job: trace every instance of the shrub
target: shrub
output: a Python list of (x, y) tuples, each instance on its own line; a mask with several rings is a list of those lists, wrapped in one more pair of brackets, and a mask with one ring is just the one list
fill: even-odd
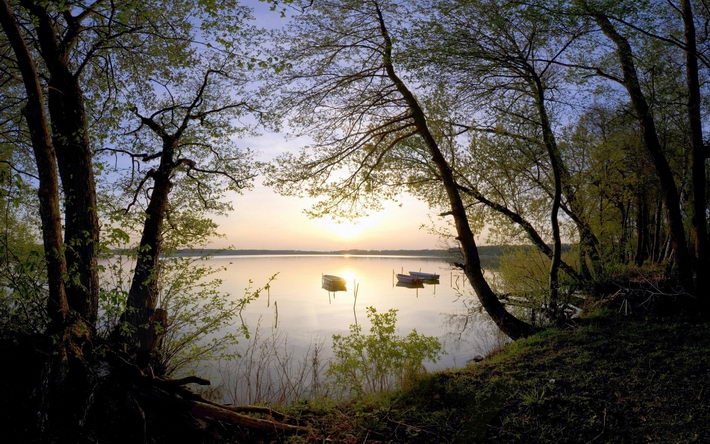
[(362, 326), (355, 324), (350, 325), (350, 334), (346, 336), (340, 335), (333, 335), (333, 347), (334, 357), (325, 375), (333, 378), (332, 382), (340, 393), (354, 395), (389, 390), (412, 383), (423, 371), (423, 361), (428, 360), (436, 363), (440, 355), (442, 347), (438, 339), (434, 337), (421, 335), (414, 329), (406, 337), (396, 336), (396, 322), (397, 310), (391, 309), (384, 313), (378, 313), (374, 307), (367, 307), (367, 316), (371, 324), (369, 336), (362, 334)]

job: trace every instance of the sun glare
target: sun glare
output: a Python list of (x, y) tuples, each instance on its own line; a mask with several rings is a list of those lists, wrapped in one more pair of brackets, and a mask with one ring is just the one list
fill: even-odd
[(329, 225), (329, 229), (331, 233), (341, 239), (350, 240), (356, 238), (362, 234), (365, 228), (361, 225), (356, 224), (349, 221), (343, 222), (333, 222)]
[(357, 277), (356, 273), (351, 270), (347, 269), (346, 270), (340, 271), (338, 275), (346, 279), (346, 280), (348, 284), (352, 284), (357, 281)]
[(329, 219), (324, 219), (320, 220), (320, 224), (333, 238), (345, 241), (350, 240), (355, 240), (359, 238), (378, 221), (376, 216), (369, 216), (367, 217), (351, 220), (338, 221)]

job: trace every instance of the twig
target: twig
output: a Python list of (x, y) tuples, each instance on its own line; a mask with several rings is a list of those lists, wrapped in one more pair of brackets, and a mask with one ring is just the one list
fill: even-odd
[(607, 409), (605, 408), (604, 407), (603, 414), (603, 418), (602, 429), (600, 433), (587, 443), (591, 443), (602, 437), (605, 432), (606, 424)]

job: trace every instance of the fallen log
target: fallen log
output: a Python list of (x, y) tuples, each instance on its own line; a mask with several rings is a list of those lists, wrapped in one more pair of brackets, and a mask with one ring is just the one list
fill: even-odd
[(308, 430), (304, 427), (288, 424), (270, 420), (262, 419), (238, 413), (230, 409), (211, 403), (192, 400), (192, 407), (190, 410), (190, 414), (197, 419), (225, 421), (231, 425), (237, 425), (260, 431), (273, 432), (304, 433)]

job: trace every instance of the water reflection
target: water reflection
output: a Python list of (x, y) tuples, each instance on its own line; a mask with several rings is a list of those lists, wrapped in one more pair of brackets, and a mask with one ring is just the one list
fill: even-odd
[[(252, 279), (254, 287), (265, 283), (269, 277), (278, 273), (277, 279), (270, 284), (269, 299), (278, 302), (279, 328), (287, 332), (291, 341), (310, 343), (313, 338), (329, 338), (334, 334), (345, 334), (359, 313), (364, 320), (365, 307), (372, 306), (381, 312), (393, 308), (398, 309), (398, 329), (405, 334), (415, 328), (419, 333), (443, 337), (452, 327), (444, 315), (467, 314), (468, 308), (462, 303), (462, 297), (471, 297), (470, 289), (461, 272), (453, 269), (445, 262), (437, 258), (382, 256), (334, 256), (313, 255), (309, 256), (235, 256), (214, 258), (215, 265), (226, 265), (227, 269), (222, 276), (225, 291), (239, 298)], [(411, 287), (396, 285), (392, 274), (401, 270), (426, 270), (439, 274), (442, 284)], [(260, 319), (273, 318), (272, 307), (262, 300), (252, 303), (246, 310), (245, 319), (254, 325)], [(322, 277), (325, 273), (346, 279), (346, 291), (331, 292), (330, 301), (322, 285)], [(463, 355), (480, 354), (481, 350), (469, 351), (450, 350), (444, 365), (465, 362)], [(488, 334), (487, 326), (477, 334)], [(472, 332), (479, 328), (477, 323)]]
[[(325, 361), (330, 355), (330, 342), (333, 334), (348, 334), (350, 325), (361, 323), (364, 332), (370, 328), (365, 312), (367, 307), (373, 307), (380, 313), (393, 308), (398, 310), (397, 319), (398, 334), (405, 335), (415, 328), (420, 334), (438, 337), (443, 344), (446, 353), (436, 365), (426, 364), (429, 369), (462, 366), (477, 355), (483, 355), (502, 342), (496, 329), (485, 316), (478, 315), (479, 307), (463, 274), (438, 258), (382, 256), (341, 256), (306, 255), (302, 256), (243, 256), (219, 257), (212, 259), (215, 265), (228, 267), (222, 276), (224, 291), (239, 298), (252, 280), (254, 288), (268, 282), (268, 278), (278, 273), (277, 279), (271, 282), (267, 301), (263, 298), (249, 305), (243, 316), (251, 330), (258, 324), (265, 331), (272, 329), (287, 338), (288, 345), (293, 356), (303, 356), (316, 344), (325, 344), (318, 357)], [(394, 276), (402, 270), (423, 270), (441, 275), (439, 279), (425, 284), (423, 279), (415, 285), (399, 284)], [(345, 280), (344, 289), (325, 286), (324, 275), (338, 276)]]
[(395, 285), (396, 287), (400, 287), (414, 289), (424, 288), (424, 283), (421, 281), (410, 281), (406, 282), (402, 281), (398, 281)]

